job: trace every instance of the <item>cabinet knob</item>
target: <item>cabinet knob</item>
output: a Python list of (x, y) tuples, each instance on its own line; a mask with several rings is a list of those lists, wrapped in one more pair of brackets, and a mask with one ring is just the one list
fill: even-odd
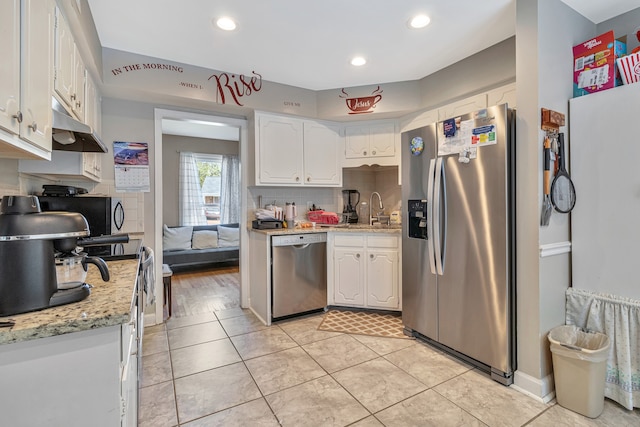
[(360, 254), (358, 252), (356, 255), (356, 258), (360, 258)]
[(21, 123), (23, 119), (23, 116), (21, 111), (18, 111), (17, 113), (12, 116), (12, 117), (18, 121), (18, 123)]
[(76, 100), (76, 94), (72, 94), (70, 97), (71, 100), (74, 101)]
[(307, 182), (311, 182), (311, 178), (309, 177), (307, 177)]
[(81, 102), (76, 102), (76, 108), (80, 108), (81, 106)]
[(363, 151), (363, 155), (367, 156), (365, 155), (367, 155), (367, 151)]
[(37, 124), (35, 121), (30, 125), (28, 125), (28, 128), (32, 129), (33, 132), (36, 132), (37, 130)]
[(370, 254), (370, 259), (373, 259), (374, 257), (374, 255), (372, 254)]
[(374, 151), (376, 150), (372, 151), (372, 155), (376, 155), (376, 151)]
[(301, 180), (299, 179), (301, 178), (297, 177), (295, 178), (296, 182), (299, 182)]

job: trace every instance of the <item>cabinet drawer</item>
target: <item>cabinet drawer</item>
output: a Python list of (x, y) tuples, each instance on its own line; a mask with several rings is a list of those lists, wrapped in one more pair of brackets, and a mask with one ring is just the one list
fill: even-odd
[(398, 239), (396, 236), (380, 235), (369, 235), (367, 239), (367, 246), (370, 248), (374, 247), (377, 248), (398, 248)]
[(334, 240), (334, 246), (344, 246), (364, 248), (365, 244), (365, 236), (361, 235), (338, 234), (340, 235), (335, 235)]

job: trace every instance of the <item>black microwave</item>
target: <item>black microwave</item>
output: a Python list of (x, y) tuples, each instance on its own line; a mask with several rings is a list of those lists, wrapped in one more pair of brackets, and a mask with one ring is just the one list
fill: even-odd
[(93, 237), (103, 235), (108, 235), (120, 233), (124, 223), (125, 214), (123, 206), (120, 199), (109, 197), (87, 196), (39, 196), (40, 207), (42, 211), (61, 211), (76, 212), (82, 214), (86, 219), (89, 226), (90, 236)]

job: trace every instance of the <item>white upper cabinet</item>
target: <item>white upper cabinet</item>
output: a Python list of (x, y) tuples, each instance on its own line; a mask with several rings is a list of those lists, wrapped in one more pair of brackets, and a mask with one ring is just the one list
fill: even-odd
[(256, 113), (256, 185), (319, 186), (339, 187), (342, 182), (342, 173), (339, 154), (342, 144), (342, 139), (339, 127), (314, 121), (285, 116)]
[(74, 64), (75, 46), (74, 40), (69, 27), (62, 15), (59, 8), (56, 8), (55, 23), (54, 76), (54, 88), (55, 92), (63, 102), (66, 107), (71, 108), (75, 82), (74, 76), (75, 70)]
[(0, 67), (0, 128), (1, 128), (15, 135), (19, 134), (19, 123), (16, 117), (20, 110), (20, 0), (3, 0), (0, 4), (0, 55), (4, 64)]
[(342, 186), (342, 169), (340, 160), (341, 148), (343, 143), (340, 127), (336, 125), (332, 125), (305, 120), (304, 123), (304, 131), (303, 152), (304, 163), (305, 185), (330, 186)]
[(61, 100), (66, 109), (74, 114), (80, 121), (84, 121), (85, 117), (85, 67), (70, 29), (59, 8), (56, 8), (55, 39), (55, 73), (54, 84), (55, 92)]
[(101, 96), (96, 84), (88, 72), (86, 75), (85, 100), (85, 123), (90, 126), (97, 135), (101, 135)]
[[(0, 154), (4, 157), (49, 159), (52, 143), (51, 139), (52, 113), (51, 109), (54, 15), (54, 0), (3, 0), (0, 4), (0, 51), (3, 55), (3, 65), (0, 69)], [(19, 49), (15, 46), (19, 40)]]
[(285, 184), (290, 185), (303, 185), (303, 124), (302, 120), (288, 117), (260, 115), (257, 119), (256, 152), (257, 185)]
[(488, 101), (487, 102), (488, 106), (498, 105), (506, 103), (509, 108), (517, 108), (516, 99), (516, 83), (512, 83), (490, 91), (487, 94)]
[(20, 160), (18, 166), (19, 172), (41, 176), (54, 180), (74, 179), (85, 180), (100, 182), (102, 177), (101, 171), (102, 161), (102, 157), (101, 153), (89, 152), (78, 152), (54, 150), (51, 154), (51, 160)]
[(398, 165), (400, 160), (399, 151), (399, 138), (398, 125), (396, 121), (372, 121), (370, 122), (363, 122), (345, 125), (345, 145), (343, 166), (349, 167), (353, 167), (376, 164), (381, 165)]
[(487, 93), (477, 95), (447, 105), (438, 109), (439, 120), (443, 120), (467, 114), (477, 110), (487, 108)]
[(22, 138), (50, 152), (52, 144), (51, 136), (52, 128), (52, 110), (51, 106), (53, 43), (52, 42), (54, 22), (54, 2), (49, 0), (22, 0), (22, 46), (21, 95), (23, 120), (20, 125), (20, 134)]

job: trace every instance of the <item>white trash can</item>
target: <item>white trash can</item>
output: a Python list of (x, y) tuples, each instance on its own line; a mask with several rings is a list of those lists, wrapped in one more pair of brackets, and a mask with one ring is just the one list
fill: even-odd
[(606, 374), (606, 365), (610, 341), (606, 335), (601, 333), (588, 333), (573, 325), (566, 325), (554, 328), (549, 333), (548, 337), (552, 354), (556, 397), (558, 404), (566, 408), (591, 418), (596, 418), (601, 414), (604, 408), (604, 390)]

